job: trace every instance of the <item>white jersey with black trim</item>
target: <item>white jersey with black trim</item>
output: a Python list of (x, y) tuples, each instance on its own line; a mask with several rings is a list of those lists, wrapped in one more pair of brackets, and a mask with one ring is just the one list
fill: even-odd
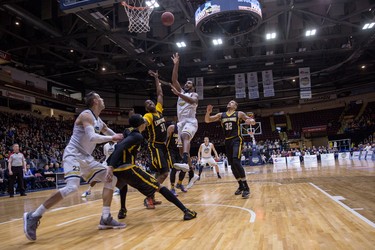
[[(73, 133), (70, 139), (69, 144), (75, 147), (80, 151), (87, 154), (91, 155), (95, 148), (97, 144), (95, 142), (91, 142), (89, 137), (85, 132), (84, 126), (82, 125), (78, 125), (74, 124)], [(84, 113), (87, 113), (91, 115), (94, 122), (94, 127), (95, 133), (96, 133), (100, 134), (100, 130), (101, 132), (105, 123), (99, 118), (101, 117), (96, 117), (91, 110), (83, 110), (80, 115)]]
[(209, 158), (213, 156), (211, 154), (212, 150), (212, 143), (210, 143), (207, 145), (204, 143), (202, 143), (201, 146), (201, 152), (202, 158)]
[[(177, 106), (177, 112), (178, 120), (181, 121), (185, 119), (197, 118), (196, 117), (196, 115), (197, 103), (191, 104), (187, 102), (180, 97), (178, 97)], [(189, 97), (192, 97), (193, 93), (185, 93), (182, 89), (181, 94), (182, 94)]]

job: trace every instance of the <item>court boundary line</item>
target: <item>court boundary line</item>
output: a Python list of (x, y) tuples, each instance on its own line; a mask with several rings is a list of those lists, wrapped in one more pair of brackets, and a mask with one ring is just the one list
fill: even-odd
[(347, 210), (360, 219), (364, 222), (371, 226), (371, 227), (375, 228), (375, 223), (371, 221), (345, 204), (338, 199), (333, 196), (332, 196), (320, 188), (316, 185), (310, 182), (309, 183), (309, 184), (324, 194), (332, 200)]
[[(230, 205), (220, 204), (201, 204), (189, 203), (191, 204), (186, 204), (184, 205), (199, 206), (208, 206), (225, 207), (239, 209), (248, 212), (250, 215), (249, 223), (254, 223), (256, 219), (256, 214), (253, 210), (242, 207)], [(100, 215), (99, 213), (97, 214), (93, 214), (76, 218), (72, 220), (67, 221), (57, 224), (58, 227), (62, 226), (82, 220), (95, 216)], [(138, 208), (134, 208), (128, 209), (129, 211), (134, 210), (146, 209), (144, 208), (136, 207)], [(160, 207), (174, 207), (174, 205), (164, 205)]]
[(254, 223), (256, 218), (256, 214), (253, 210), (242, 207), (230, 205), (220, 204), (185, 204), (187, 205), (191, 205), (206, 206), (210, 206), (225, 207), (234, 208), (246, 211), (247, 212), (250, 214), (250, 218), (249, 223)]

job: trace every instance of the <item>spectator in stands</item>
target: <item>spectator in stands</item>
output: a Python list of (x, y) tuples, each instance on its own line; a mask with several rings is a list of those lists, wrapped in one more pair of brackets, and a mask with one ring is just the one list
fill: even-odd
[(0, 193), (3, 194), (4, 194), (6, 190), (8, 185), (8, 181), (5, 177), (5, 168), (4, 170), (1, 166), (0, 169)]
[(25, 170), (23, 178), (24, 180), (24, 184), (27, 189), (28, 185), (31, 189), (35, 189), (35, 177), (30, 168), (30, 164), (26, 164), (26, 172)]
[(54, 173), (53, 172), (50, 168), (50, 165), (49, 164), (45, 164), (45, 165), (42, 171), (42, 175), (44, 176), (50, 174)]

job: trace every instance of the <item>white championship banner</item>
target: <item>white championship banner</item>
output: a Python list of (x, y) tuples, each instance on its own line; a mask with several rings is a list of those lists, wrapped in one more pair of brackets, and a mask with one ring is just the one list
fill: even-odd
[(273, 77), (273, 73), (272, 70), (265, 70), (267, 71), (262, 71), (262, 77), (263, 87), (264, 97), (271, 97), (275, 96), (274, 87)]
[(251, 73), (247, 73), (248, 92), (249, 99), (255, 99), (259, 98), (258, 80), (257, 72), (249, 72)]
[(299, 75), (300, 93), (300, 99), (310, 99), (312, 98), (311, 87), (311, 83), (310, 68), (308, 67), (304, 68), (299, 68)]
[(277, 157), (273, 158), (273, 164), (275, 168), (280, 169), (285, 169), (286, 171), (286, 166), (287, 166), (286, 162), (286, 158), (284, 157)]
[(352, 154), (352, 160), (359, 160), (360, 158), (360, 153), (362, 152), (358, 151), (354, 151)]
[(304, 158), (304, 166), (308, 168), (313, 168), (318, 167), (318, 165), (317, 156), (315, 155), (306, 155), (302, 158)]
[(300, 157), (298, 156), (291, 156), (287, 157), (287, 163), (288, 169), (293, 168), (298, 168), (302, 167), (300, 165)]
[(324, 166), (335, 166), (335, 162), (334, 155), (333, 153), (330, 153), (326, 154), (321, 154), (321, 165)]
[(246, 98), (246, 89), (245, 74), (243, 73), (239, 73), (241, 74), (235, 74), (235, 88), (236, 98)]
[(198, 94), (198, 98), (199, 100), (203, 100), (204, 98), (204, 81), (203, 77), (196, 77), (196, 93)]

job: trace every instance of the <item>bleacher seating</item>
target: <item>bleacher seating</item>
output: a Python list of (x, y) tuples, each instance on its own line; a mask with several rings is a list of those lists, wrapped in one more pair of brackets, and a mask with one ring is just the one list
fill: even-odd
[(311, 127), (316, 126), (327, 125), (327, 134), (330, 135), (336, 134), (340, 126), (339, 119), (344, 109), (342, 106), (338, 108), (324, 110), (314, 111), (303, 113), (290, 114), (290, 117), (292, 125), (292, 129), (295, 131), (301, 132), (303, 127)]

